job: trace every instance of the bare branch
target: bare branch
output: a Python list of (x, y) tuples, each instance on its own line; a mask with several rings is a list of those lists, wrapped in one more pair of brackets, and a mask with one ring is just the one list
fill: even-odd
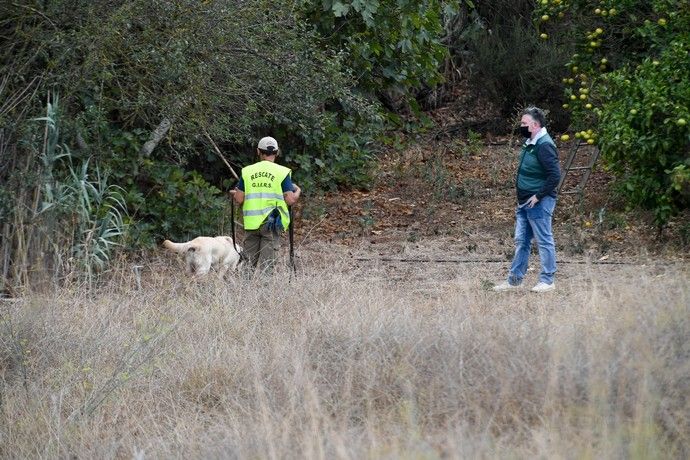
[(239, 180), (239, 177), (230, 164), (225, 158), (215, 143), (206, 130), (204, 130), (204, 133), (207, 138), (211, 143), (214, 149), (218, 155), (230, 170), (233, 175), (235, 179)]
[(150, 137), (148, 141), (143, 145), (140, 151), (140, 154), (146, 157), (149, 157), (153, 151), (168, 132), (173, 122), (168, 118), (164, 118), (160, 123), (156, 129), (152, 132)]

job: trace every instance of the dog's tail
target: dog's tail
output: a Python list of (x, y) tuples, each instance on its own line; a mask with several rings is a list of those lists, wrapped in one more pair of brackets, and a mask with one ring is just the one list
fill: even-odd
[(182, 243), (176, 243), (169, 240), (165, 240), (162, 245), (167, 249), (173, 252), (180, 253), (184, 253), (190, 250), (194, 251), (195, 249), (190, 242)]

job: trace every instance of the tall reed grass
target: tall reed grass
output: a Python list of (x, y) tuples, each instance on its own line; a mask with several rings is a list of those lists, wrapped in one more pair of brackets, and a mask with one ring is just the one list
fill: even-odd
[(301, 273), (267, 280), (232, 278), (223, 282), (210, 278), (199, 284), (187, 283), (172, 260), (146, 263), (140, 291), (130, 268), (124, 265), (108, 285), (97, 290), (59, 290), (52, 296), (30, 296), (17, 303), (0, 302), (0, 457), (158, 458), (686, 458), (690, 452), (690, 292), (687, 266), (563, 266), (557, 292), (540, 296), (521, 291), (498, 295), (482, 288), (484, 278), (496, 276), (496, 265), (394, 267), (372, 262), (358, 267), (336, 246), (314, 245), (302, 251)]
[[(0, 241), (2, 248), (0, 262), (0, 293), (5, 290), (20, 292), (30, 286), (39, 289), (49, 285), (84, 284), (93, 287), (98, 275), (107, 268), (113, 254), (112, 250), (124, 236), (126, 231), (126, 207), (121, 188), (109, 184), (96, 165), (92, 165), (90, 159), (74, 156), (61, 137), (60, 128), (59, 98), (53, 94), (48, 97), (45, 116), (29, 120), (24, 140), (13, 139), (13, 148), (4, 152), (14, 158), (8, 163), (9, 181), (0, 188), (0, 216), (4, 222), (0, 229)], [(32, 134), (38, 127), (42, 127), (42, 135)]]

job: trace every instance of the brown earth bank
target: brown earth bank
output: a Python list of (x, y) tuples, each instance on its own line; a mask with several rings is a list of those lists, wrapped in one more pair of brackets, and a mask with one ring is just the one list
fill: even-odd
[[(295, 207), (295, 247), (313, 242), (337, 243), (352, 248), (366, 248), (367, 252), (383, 257), (394, 255), (431, 242), (440, 242), (442, 249), (432, 257), (456, 256), (511, 259), (513, 252), (513, 240), (515, 195), (514, 182), (522, 139), (510, 134), (518, 124), (519, 113), (511, 120), (501, 119), (498, 109), (459, 82), (440, 106), (425, 113), (433, 123), (427, 132), (418, 135), (396, 133), (397, 144), (405, 147), (388, 147), (379, 154), (374, 178), (367, 190), (349, 190), (323, 195), (306, 192), (301, 202)], [(652, 212), (625, 209), (623, 201), (616, 195), (611, 176), (605, 172), (600, 158), (596, 163), (582, 194), (567, 194), (579, 185), (584, 171), (570, 171), (564, 182), (554, 217), (554, 232), (559, 259), (610, 261), (653, 258), (673, 261), (690, 259), (690, 211), (674, 218), (661, 232), (654, 224)], [(576, 144), (560, 141), (560, 133), (550, 132), (559, 149), (562, 169)], [(592, 146), (578, 147), (572, 166), (587, 166), (593, 152)]]
[[(441, 242), (435, 254), (425, 253), (425, 258), (478, 258), (511, 260), (513, 249), (514, 208), (515, 199), (514, 177), (520, 150), (519, 140), (514, 137), (480, 136), (470, 131), (469, 136), (453, 137), (429, 135), (403, 150), (387, 150), (379, 158), (370, 190), (352, 190), (323, 195), (306, 194), (295, 210), (295, 248), (315, 242), (335, 243), (367, 252), (371, 257), (397, 257), (433, 242)], [(689, 214), (678, 216), (661, 232), (654, 224), (652, 213), (626, 209), (614, 192), (611, 179), (598, 161), (582, 194), (560, 194), (554, 220), (554, 231), (559, 259), (613, 263), (651, 258), (672, 261), (688, 261)], [(572, 190), (580, 183), (581, 172), (569, 172), (561, 192)], [(575, 144), (557, 141), (562, 167)], [(592, 152), (580, 147), (574, 165), (585, 165)]]

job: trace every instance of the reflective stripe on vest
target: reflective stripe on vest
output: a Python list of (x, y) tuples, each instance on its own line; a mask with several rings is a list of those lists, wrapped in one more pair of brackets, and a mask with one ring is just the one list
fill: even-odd
[(290, 169), (269, 161), (261, 161), (242, 169), (242, 176), (245, 194), (243, 205), (244, 228), (248, 230), (257, 230), (273, 210), (278, 209), (281, 215), (281, 221), (283, 229), (287, 229), (290, 222), (289, 212), (282, 191), (282, 182), (290, 173)]

